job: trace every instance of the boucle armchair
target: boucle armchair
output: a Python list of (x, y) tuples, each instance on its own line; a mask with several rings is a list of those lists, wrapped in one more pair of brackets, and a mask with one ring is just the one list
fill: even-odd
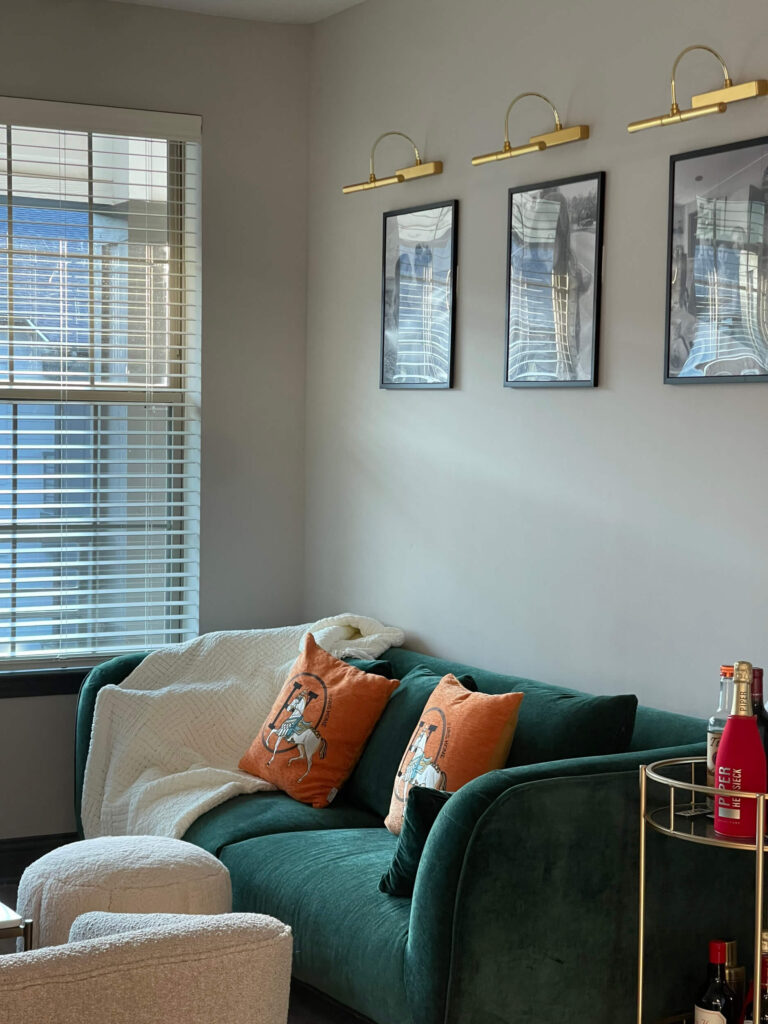
[(43, 1021), (47, 1024), (211, 1024), (286, 1024), (291, 972), (292, 938), (290, 928), (273, 918), (254, 914), (199, 915), (129, 915), (94, 912), (79, 916), (71, 928), (70, 943), (0, 957), (0, 1024), (15, 1021)]

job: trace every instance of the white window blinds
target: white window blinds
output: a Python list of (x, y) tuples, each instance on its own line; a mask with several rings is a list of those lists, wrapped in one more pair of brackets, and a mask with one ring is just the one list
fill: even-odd
[(199, 140), (198, 118), (0, 99), (0, 670), (67, 659), (80, 664), (117, 652), (148, 648), (189, 638), (197, 632), (199, 526)]

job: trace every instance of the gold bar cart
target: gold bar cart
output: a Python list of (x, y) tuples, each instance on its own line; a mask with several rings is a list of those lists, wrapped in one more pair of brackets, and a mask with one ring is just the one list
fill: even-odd
[[(756, 841), (723, 837), (715, 833), (712, 818), (708, 816), (707, 797), (715, 797), (719, 790), (700, 783), (701, 776), (706, 777), (706, 757), (661, 760), (640, 768), (640, 827), (637, 1024), (643, 1024), (643, 995), (644, 973), (646, 861), (646, 837), (648, 827), (659, 833), (681, 840), (705, 845), (755, 852), (754, 943), (754, 974), (753, 1021), (759, 1022), (761, 1011), (761, 935), (763, 928), (764, 853), (766, 848), (765, 825), (766, 793), (740, 792), (742, 800), (755, 800)], [(658, 805), (648, 808), (648, 781), (658, 785), (667, 795)], [(673, 773), (689, 775), (687, 779), (673, 777)]]

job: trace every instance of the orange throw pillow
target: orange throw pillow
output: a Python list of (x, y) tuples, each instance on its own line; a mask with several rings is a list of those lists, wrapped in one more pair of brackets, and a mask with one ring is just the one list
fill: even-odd
[(391, 833), (400, 834), (407, 796), (411, 786), (421, 786), (438, 790), (455, 791), (474, 778), (491, 770), (503, 767), (506, 762), (514, 735), (523, 694), (516, 692), (494, 695), (467, 690), (453, 674), (447, 674), (436, 686), (426, 704), (400, 763), (385, 824)]
[(324, 808), (332, 801), (354, 767), (371, 732), (399, 681), (364, 672), (336, 658), (317, 645), (312, 634), (307, 634), (304, 649), (295, 663), (264, 725), (239, 763), (240, 769), (270, 782), (298, 801)]

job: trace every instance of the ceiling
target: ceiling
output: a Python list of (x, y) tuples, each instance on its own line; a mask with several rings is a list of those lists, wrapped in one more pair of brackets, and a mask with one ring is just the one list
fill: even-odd
[(363, 0), (113, 0), (113, 2), (133, 3), (148, 6), (160, 7), (219, 16), (271, 22), (292, 23), (314, 23), (334, 14), (363, 2)]

